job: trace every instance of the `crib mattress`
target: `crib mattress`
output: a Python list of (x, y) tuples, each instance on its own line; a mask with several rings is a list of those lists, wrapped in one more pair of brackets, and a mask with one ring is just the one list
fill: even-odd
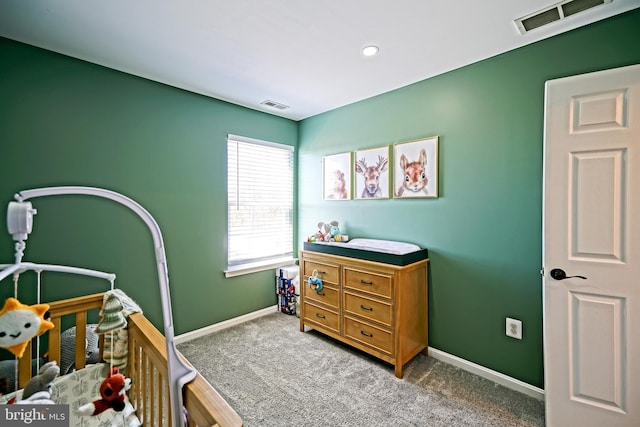
[(409, 243), (386, 240), (370, 239), (362, 239), (358, 238), (345, 243), (341, 242), (304, 242), (303, 246), (305, 250), (356, 258), (371, 261), (403, 266), (428, 258), (428, 250)]

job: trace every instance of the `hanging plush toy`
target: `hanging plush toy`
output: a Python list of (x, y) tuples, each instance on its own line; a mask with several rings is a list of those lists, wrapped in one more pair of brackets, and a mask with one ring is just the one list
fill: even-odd
[(49, 304), (38, 304), (30, 306), (24, 305), (14, 298), (8, 298), (5, 303), (4, 307), (0, 311), (0, 347), (7, 349), (15, 355), (20, 358), (24, 352), (31, 339), (54, 327), (53, 323), (45, 319), (45, 315), (49, 309)]
[(127, 327), (127, 321), (123, 313), (124, 308), (119, 298), (114, 295), (109, 295), (103, 303), (103, 306), (100, 312), (101, 319), (94, 331), (97, 334), (101, 334), (122, 329)]
[(91, 403), (85, 404), (77, 409), (77, 414), (86, 416), (93, 415), (97, 415), (111, 408), (117, 411), (122, 411), (125, 407), (125, 401), (126, 391), (130, 389), (131, 385), (131, 378), (126, 378), (120, 374), (118, 368), (116, 367), (110, 369), (108, 376), (102, 383), (99, 389), (101, 398)]
[(43, 365), (40, 369), (38, 374), (28, 381), (23, 390), (22, 399), (27, 399), (31, 396), (41, 392), (50, 392), (51, 384), (58, 375), (60, 371), (56, 361), (54, 360)]
[(309, 286), (311, 289), (317, 291), (315, 292), (319, 292), (322, 290), (323, 286), (322, 280), (318, 277), (318, 271), (314, 269), (308, 280)]
[(17, 400), (15, 397), (7, 402), (11, 404), (31, 404), (52, 405), (56, 403), (51, 398), (51, 384), (58, 375), (60, 371), (56, 361), (52, 361), (43, 365), (39, 370), (39, 374), (33, 377), (24, 387), (21, 399)]

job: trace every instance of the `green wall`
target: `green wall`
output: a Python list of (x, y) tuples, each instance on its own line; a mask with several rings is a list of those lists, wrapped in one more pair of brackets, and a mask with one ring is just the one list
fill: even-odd
[[(6, 224), (6, 205), (18, 190), (58, 185), (79, 185), (103, 187), (120, 192), (136, 200), (154, 215), (163, 232), (167, 254), (176, 335), (275, 304), (272, 270), (225, 280), (223, 271), (226, 267), (226, 133), (274, 141), (296, 146), (298, 137), (298, 123), (202, 96), (12, 41), (0, 37), (0, 224)], [(39, 212), (35, 219), (35, 231), (28, 239), (25, 260), (93, 268), (118, 274), (116, 284), (139, 302), (154, 324), (162, 330), (160, 300), (152, 241), (145, 224), (126, 208), (109, 201), (83, 196), (36, 198), (32, 201)], [(47, 300), (77, 293), (79, 289), (94, 292), (104, 290), (104, 282), (55, 273), (43, 276), (44, 295)], [(13, 261), (13, 242), (5, 231), (0, 231), (0, 261)], [(25, 274), (20, 278), (20, 298), (27, 301), (31, 298), (35, 273)], [(0, 285), (0, 301), (13, 292), (12, 280), (6, 278)]]
[[(543, 387), (541, 256), (542, 172), (544, 85), (546, 80), (640, 62), (640, 11), (634, 11), (372, 98), (301, 121), (299, 145), (299, 241), (314, 232), (319, 221), (338, 220), (351, 237), (383, 238), (411, 242), (430, 250), (429, 325), (430, 346), (516, 378), (538, 387)], [(382, 146), (433, 135), (439, 135), (440, 199), (322, 201), (321, 164), (324, 155)], [(505, 336), (505, 320), (507, 316), (523, 320), (524, 339), (519, 341)]]

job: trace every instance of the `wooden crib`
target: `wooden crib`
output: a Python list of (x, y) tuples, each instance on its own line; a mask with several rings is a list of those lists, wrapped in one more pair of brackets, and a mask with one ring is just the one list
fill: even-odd
[[(169, 402), (169, 394), (166, 345), (164, 336), (140, 312), (128, 316), (129, 351), (126, 376), (132, 379), (132, 387), (127, 394), (143, 426), (167, 426), (172, 427), (171, 406)], [(49, 303), (51, 319), (55, 326), (52, 330), (48, 331), (48, 350), (49, 360), (55, 360), (60, 364), (62, 319), (67, 316), (75, 319), (76, 332), (75, 349), (75, 369), (84, 368), (86, 363), (85, 341), (88, 312), (102, 308), (104, 293), (99, 293)], [(188, 426), (242, 426), (242, 421), (239, 416), (220, 395), (198, 372), (195, 379), (184, 386), (183, 395), (184, 405), (188, 412)], [(21, 389), (32, 377), (31, 362), (27, 356), (19, 360), (18, 377), (18, 384)], [(102, 360), (103, 339), (100, 335), (100, 360)], [(24, 353), (31, 354), (31, 343)]]

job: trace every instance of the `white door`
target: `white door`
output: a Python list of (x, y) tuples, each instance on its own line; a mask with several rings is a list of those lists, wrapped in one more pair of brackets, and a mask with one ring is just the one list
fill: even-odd
[(546, 85), (544, 167), (543, 250), (545, 382), (547, 427), (607, 427), (640, 426), (640, 64), (617, 69), (549, 81)]

